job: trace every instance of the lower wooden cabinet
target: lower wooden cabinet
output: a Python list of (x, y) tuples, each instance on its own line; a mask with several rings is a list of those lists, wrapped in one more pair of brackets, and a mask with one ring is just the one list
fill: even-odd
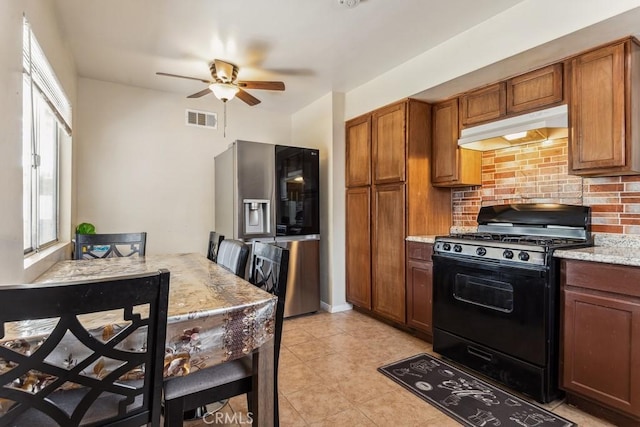
[(432, 337), (432, 273), (433, 265), (431, 258), (433, 251), (433, 244), (409, 241), (407, 247), (406, 285), (407, 291), (407, 325), (428, 334)]
[(561, 375), (561, 386), (566, 391), (632, 418), (630, 425), (640, 425), (640, 285), (640, 268), (582, 261), (562, 260), (563, 278), (563, 317)]
[(346, 190), (346, 221), (348, 225), (346, 232), (346, 301), (362, 308), (371, 309), (371, 240), (370, 236), (371, 228), (370, 208), (371, 204), (371, 187), (357, 187)]
[(404, 250), (406, 207), (405, 200), (405, 185), (400, 183), (375, 186), (373, 193), (372, 226), (373, 251), (371, 260), (372, 270), (372, 311), (390, 320), (400, 323), (405, 323), (405, 255)]

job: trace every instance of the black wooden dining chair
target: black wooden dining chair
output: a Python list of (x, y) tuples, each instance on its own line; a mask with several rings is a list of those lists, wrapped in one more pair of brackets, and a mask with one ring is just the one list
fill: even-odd
[[(153, 426), (159, 426), (169, 287), (169, 271), (161, 270), (155, 273), (104, 280), (76, 282), (65, 284), (8, 285), (0, 288), (0, 386), (0, 425), (15, 426), (139, 426), (147, 423)], [(104, 316), (113, 315), (114, 309), (121, 315), (106, 327), (89, 326), (90, 319), (103, 321)], [(38, 333), (31, 340), (25, 332), (27, 326)]]
[(218, 250), (216, 262), (219, 265), (232, 272), (239, 277), (245, 278), (246, 266), (249, 255), (249, 246), (242, 241), (231, 239), (226, 239), (221, 241)]
[(141, 256), (145, 255), (147, 232), (137, 232), (135, 233), (90, 234), (76, 234), (75, 242), (74, 259), (78, 260), (83, 259), (91, 259), (115, 257), (126, 257), (136, 255)]
[(207, 258), (212, 261), (216, 263), (218, 251), (220, 243), (225, 239), (225, 236), (218, 233), (212, 230), (209, 235), (209, 241), (208, 245)]
[[(184, 412), (218, 401), (246, 393), (250, 412), (253, 406), (252, 385), (254, 372), (253, 359), (250, 355), (192, 372), (186, 376), (167, 379), (164, 384), (164, 413), (165, 427), (182, 426)], [(253, 246), (253, 253), (250, 270), (250, 280), (253, 284), (278, 297), (275, 314), (274, 347), (274, 426), (279, 426), (278, 395), (277, 379), (278, 375), (278, 365), (283, 323), (289, 258), (289, 250), (275, 246), (256, 242)]]

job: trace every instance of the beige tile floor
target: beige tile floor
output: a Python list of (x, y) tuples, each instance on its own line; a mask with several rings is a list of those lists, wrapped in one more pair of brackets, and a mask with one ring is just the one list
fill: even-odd
[[(432, 353), (432, 345), (406, 333), (354, 311), (348, 311), (334, 314), (322, 313), (285, 320), (281, 352), (279, 382), (280, 404), (280, 425), (284, 427), (301, 426), (399, 426), (456, 426), (461, 425), (375, 370), (380, 366), (423, 352)], [(246, 398), (242, 396), (231, 399), (228, 405), (222, 409), (217, 422), (212, 417), (205, 422), (185, 422), (185, 426), (219, 425), (232, 426), (246, 425)], [(583, 426), (613, 426), (561, 402), (554, 402), (546, 408)]]

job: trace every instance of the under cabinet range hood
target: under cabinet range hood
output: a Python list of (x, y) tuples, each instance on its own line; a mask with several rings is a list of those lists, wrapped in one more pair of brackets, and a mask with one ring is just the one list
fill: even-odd
[(554, 107), (481, 125), (463, 129), (458, 143), (459, 147), (480, 151), (485, 151), (499, 149), (517, 145), (567, 137), (568, 133), (568, 111), (567, 104)]

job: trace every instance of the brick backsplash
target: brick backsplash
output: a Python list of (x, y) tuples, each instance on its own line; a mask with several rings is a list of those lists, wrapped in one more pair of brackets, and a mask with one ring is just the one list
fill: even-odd
[(587, 205), (592, 207), (592, 232), (627, 234), (640, 234), (640, 176), (585, 178), (568, 174), (568, 155), (567, 138), (559, 140), (516, 146), (499, 150), (486, 151), (482, 155), (482, 186), (455, 188), (452, 193), (453, 213), (453, 227), (463, 227), (476, 226), (476, 217), (480, 207), (499, 204), (516, 203), (557, 203)]

